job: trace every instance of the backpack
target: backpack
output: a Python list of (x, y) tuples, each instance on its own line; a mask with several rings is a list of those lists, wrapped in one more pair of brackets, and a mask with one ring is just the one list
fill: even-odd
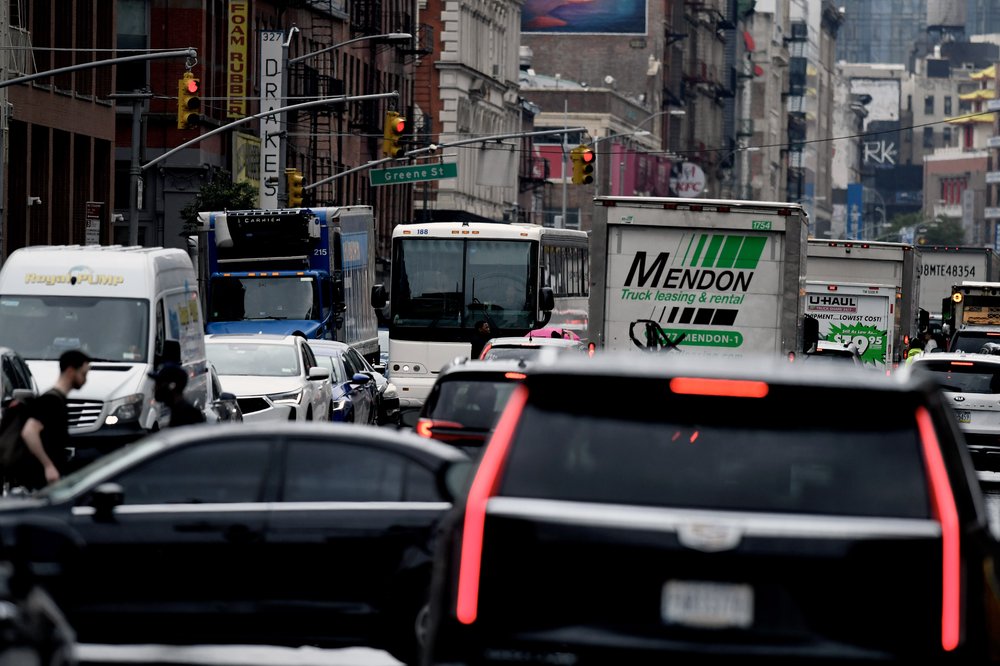
[(4, 410), (0, 423), (0, 474), (7, 476), (11, 470), (16, 469), (24, 459), (26, 455), (31, 455), (21, 436), (21, 432), (30, 412), (30, 406), (36, 397), (32, 397), (19, 400), (12, 400)]

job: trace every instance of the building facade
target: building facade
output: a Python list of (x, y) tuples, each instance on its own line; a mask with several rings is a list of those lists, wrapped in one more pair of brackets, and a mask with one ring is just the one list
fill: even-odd
[[(0, 88), (0, 120), (3, 142), (0, 188), (6, 182), (5, 196), (0, 199), (2, 218), (2, 256), (30, 244), (105, 243), (111, 238), (111, 207), (114, 188), (112, 155), (115, 138), (115, 110), (111, 96), (115, 89), (115, 66), (104, 66)], [(38, 0), (28, 3), (0, 3), (0, 41), (4, 48), (0, 60), (4, 80), (103, 59), (114, 46), (112, 29), (117, 19), (114, 0)]]

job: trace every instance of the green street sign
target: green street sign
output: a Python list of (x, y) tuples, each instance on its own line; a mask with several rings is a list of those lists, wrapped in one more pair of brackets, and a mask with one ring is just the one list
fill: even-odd
[(436, 164), (415, 165), (400, 167), (394, 167), (383, 169), (373, 169), (369, 171), (370, 182), (372, 186), (377, 186), (435, 180), (457, 177), (457, 163), (440, 163)]

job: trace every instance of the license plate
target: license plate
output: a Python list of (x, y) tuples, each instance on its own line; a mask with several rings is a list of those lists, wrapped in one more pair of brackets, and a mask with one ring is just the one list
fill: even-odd
[(663, 622), (701, 628), (746, 628), (752, 626), (754, 606), (753, 589), (750, 585), (725, 583), (671, 580), (664, 585), (661, 613)]
[(957, 411), (957, 417), (959, 423), (971, 423), (971, 411)]

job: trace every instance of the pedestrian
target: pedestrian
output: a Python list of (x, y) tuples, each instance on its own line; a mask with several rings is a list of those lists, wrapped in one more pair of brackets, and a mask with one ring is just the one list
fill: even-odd
[(170, 410), (169, 427), (177, 427), (197, 424), (205, 422), (204, 414), (184, 397), (183, 393), (188, 381), (187, 371), (180, 365), (168, 362), (161, 365), (157, 371), (148, 374), (155, 380), (154, 393), (154, 398)]
[(481, 320), (476, 323), (472, 343), (471, 359), (478, 359), (487, 343), (492, 337), (491, 329), (487, 320)]
[(21, 430), (21, 438), (32, 456), (23, 456), (19, 465), (11, 473), (11, 485), (24, 487), (29, 490), (36, 490), (59, 480), (65, 472), (69, 460), (68, 451), (69, 444), (67, 400), (68, 392), (84, 387), (90, 367), (90, 358), (80, 350), (72, 350), (63, 353), (59, 359), (60, 375), (51, 389), (31, 401), (27, 408), (27, 418)]
[(928, 354), (932, 352), (938, 348), (938, 344), (933, 336), (930, 331), (924, 331), (923, 336), (924, 343), (923, 352)]
[(914, 359), (923, 353), (923, 349), (921, 344), (919, 338), (914, 338), (910, 340), (906, 353), (905, 364), (907, 366), (911, 365)]

